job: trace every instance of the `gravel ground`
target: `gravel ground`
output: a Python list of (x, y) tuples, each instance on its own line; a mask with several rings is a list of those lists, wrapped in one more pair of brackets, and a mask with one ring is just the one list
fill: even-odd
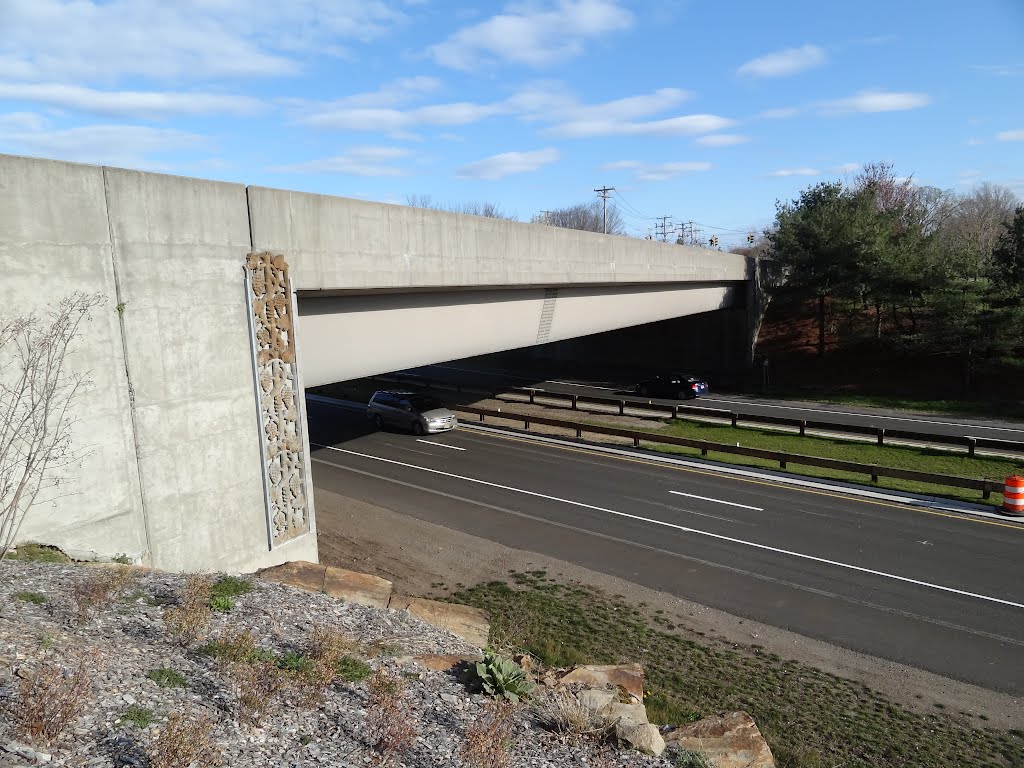
[[(171, 713), (193, 710), (215, 720), (213, 735), (225, 765), (240, 768), (263, 766), (360, 766), (380, 763), (367, 735), (368, 683), (333, 683), (317, 705), (302, 705), (297, 697), (285, 696), (258, 727), (240, 723), (234, 690), (215, 659), (199, 651), (203, 639), (186, 648), (174, 643), (165, 628), (162, 614), (179, 599), (183, 576), (139, 570), (136, 579), (88, 619), (80, 621), (71, 595), (76, 583), (100, 571), (85, 566), (0, 562), (0, 768), (42, 764), (96, 768), (107, 766), (148, 766), (147, 752)], [(410, 656), (423, 653), (468, 654), (480, 652), (459, 638), (401, 612), (369, 608), (275, 584), (256, 581), (254, 591), (236, 598), (233, 610), (213, 614), (206, 636), (214, 640), (225, 627), (250, 629), (262, 648), (279, 654), (304, 649), (315, 626), (335, 627), (362, 648), (375, 648), (383, 652), (360, 654), (372, 670), (386, 669), (404, 682), (404, 710), (416, 733), (413, 748), (391, 765), (412, 767), (468, 765), (461, 757), (468, 727), (485, 715), (488, 698), (471, 692), (450, 673), (424, 671)], [(90, 703), (55, 744), (28, 744), (15, 733), (14, 716), (21, 705), (16, 688), (45, 659), (68, 663), (80, 654), (92, 654)], [(510, 766), (594, 765), (631, 767), (671, 765), (667, 759), (652, 758), (630, 750), (601, 747), (589, 741), (565, 743), (535, 724), (528, 710), (520, 708), (513, 717)], [(173, 669), (186, 679), (184, 687), (162, 688), (145, 675), (149, 670)], [(122, 717), (133, 706), (150, 711), (155, 721), (143, 728)]]

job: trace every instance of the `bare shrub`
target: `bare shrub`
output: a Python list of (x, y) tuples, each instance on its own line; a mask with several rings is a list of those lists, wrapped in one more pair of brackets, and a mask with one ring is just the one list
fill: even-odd
[(486, 704), (483, 716), (466, 728), (465, 739), (461, 753), (461, 759), (466, 768), (508, 768), (511, 760), (510, 750), (517, 709), (516, 705), (504, 699), (492, 699)]
[(44, 319), (32, 313), (0, 319), (0, 561), (15, 542), (27, 513), (41, 491), (55, 487), (61, 480), (59, 470), (79, 458), (72, 446), (73, 404), (79, 392), (88, 382), (86, 373), (70, 371), (68, 363), (82, 322), (103, 297), (77, 292), (51, 306)]
[(138, 576), (130, 567), (121, 565), (115, 569), (100, 569), (86, 575), (75, 582), (71, 589), (71, 595), (76, 607), (79, 621), (86, 621), (92, 618), (100, 608), (108, 604), (115, 595), (130, 586)]
[(213, 720), (205, 715), (188, 712), (171, 714), (165, 726), (160, 731), (147, 752), (150, 768), (213, 768), (222, 764), (222, 755), (213, 738)]
[(250, 662), (234, 662), (227, 665), (226, 675), (234, 690), (236, 701), (236, 715), (239, 722), (258, 727), (268, 713), (279, 707), (282, 695), (288, 690), (290, 683), (289, 675), (279, 669), (274, 661), (261, 660)]
[(312, 631), (305, 658), (308, 662), (294, 677), (302, 705), (311, 707), (317, 706), (322, 699), (325, 689), (334, 683), (341, 675), (341, 661), (357, 649), (357, 644), (345, 635), (334, 628), (319, 625)]
[(604, 739), (611, 733), (615, 725), (615, 717), (597, 712), (582, 704), (574, 693), (568, 690), (560, 688), (534, 700), (530, 705), (530, 710), (536, 720), (545, 728), (559, 735), (564, 740), (585, 737)]
[(367, 684), (369, 696), (365, 715), (369, 740), (380, 765), (389, 765), (410, 750), (416, 737), (416, 732), (411, 720), (408, 702), (405, 697), (404, 685), (402, 680), (382, 669), (372, 675)]
[(166, 628), (180, 645), (187, 646), (200, 637), (209, 624), (211, 613), (209, 602), (213, 582), (207, 575), (193, 574), (188, 576), (179, 597), (178, 605), (164, 611), (163, 618)]
[(53, 743), (78, 718), (92, 699), (93, 690), (90, 672), (99, 666), (100, 660), (98, 651), (72, 652), (66, 664), (50, 655), (19, 680), (15, 705), (10, 713), (17, 733), (33, 742)]

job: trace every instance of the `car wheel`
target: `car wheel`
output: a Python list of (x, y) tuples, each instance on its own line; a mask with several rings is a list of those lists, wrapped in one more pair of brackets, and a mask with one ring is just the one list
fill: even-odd
[(381, 415), (378, 414), (374, 416), (374, 421), (377, 429), (383, 431), (385, 427), (385, 423)]
[(638, 389), (638, 393), (641, 397), (645, 397), (649, 396), (650, 392), (649, 388), (645, 385), (641, 385)]
[(413, 433), (418, 436), (421, 436), (425, 434), (424, 428), (421, 422), (418, 420), (413, 423)]

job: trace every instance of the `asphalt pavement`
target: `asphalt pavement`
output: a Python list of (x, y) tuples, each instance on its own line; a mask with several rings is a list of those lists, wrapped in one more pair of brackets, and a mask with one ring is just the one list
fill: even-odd
[(669, 466), (652, 458), (605, 456), (581, 446), (545, 445), (521, 436), (480, 431), (465, 425), (450, 433), (422, 437), (374, 430), (361, 413), (310, 401), (308, 411), (313, 454), (313, 485), (456, 530), (570, 562), (732, 613), (862, 652), (1010, 694), (1024, 694), (1024, 579), (1021, 575), (1024, 526), (1010, 522), (979, 520), (816, 490), (784, 486), (765, 479), (740, 478), (705, 469)]

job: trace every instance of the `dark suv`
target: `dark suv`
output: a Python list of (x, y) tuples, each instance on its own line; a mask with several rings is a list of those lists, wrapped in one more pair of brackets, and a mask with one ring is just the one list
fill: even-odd
[(652, 396), (673, 399), (686, 399), (695, 398), (707, 394), (709, 390), (707, 383), (701, 379), (691, 375), (679, 373), (669, 373), (639, 382), (636, 387), (636, 393), (643, 397)]
[(438, 400), (430, 396), (415, 392), (386, 390), (374, 392), (367, 406), (367, 417), (373, 420), (379, 429), (389, 426), (410, 430), (417, 435), (447, 431), (455, 428), (458, 422), (456, 416)]

